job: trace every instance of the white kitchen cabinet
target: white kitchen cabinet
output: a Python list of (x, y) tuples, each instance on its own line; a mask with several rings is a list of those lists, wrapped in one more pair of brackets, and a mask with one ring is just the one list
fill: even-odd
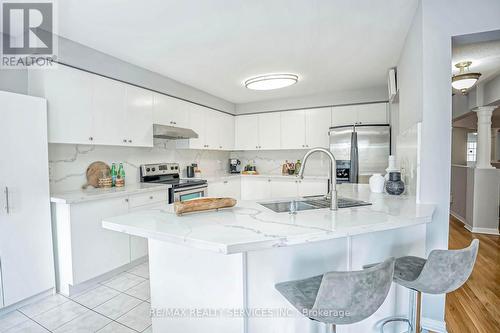
[(267, 199), (271, 197), (271, 182), (272, 182), (271, 178), (258, 177), (246, 176), (241, 176), (241, 200), (258, 200)]
[(235, 143), (235, 121), (234, 116), (222, 113), (219, 113), (220, 126), (218, 126), (219, 140), (219, 148), (223, 150), (230, 150), (234, 149)]
[(289, 178), (275, 178), (271, 179), (271, 198), (276, 199), (282, 198), (297, 197), (298, 191), (298, 180), (294, 176)]
[(240, 177), (229, 177), (221, 180), (213, 181), (209, 181), (208, 186), (208, 197), (228, 197), (238, 199), (240, 199), (241, 195), (241, 182)]
[(297, 189), (298, 191), (297, 195), (301, 197), (308, 196), (321, 195), (325, 195), (328, 191), (328, 179), (310, 179), (304, 178), (306, 179), (298, 180), (298, 185)]
[(189, 114), (191, 103), (175, 98), (158, 93), (154, 93), (153, 121), (157, 124), (180, 127), (184, 128), (188, 128), (189, 124)]
[(0, 307), (9, 306), (39, 294), (52, 290), (55, 286), (50, 207), (47, 132), (47, 104), (45, 99), (0, 91), (0, 239)]
[(281, 148), (281, 112), (274, 112), (272, 113), (264, 113), (258, 115), (259, 119), (259, 149), (264, 149), (268, 150), (279, 149)]
[[(188, 127), (198, 134), (198, 138), (195, 138), (187, 140), (178, 141), (178, 148), (202, 149), (206, 149), (205, 136), (205, 130), (206, 126), (205, 119), (205, 110), (203, 107), (193, 104), (191, 109), (189, 111), (189, 122)], [(187, 146), (182, 145), (187, 142)]]
[(275, 112), (271, 113), (266, 113), (251, 115), (236, 116), (236, 149), (243, 150), (257, 150), (264, 149), (266, 150), (281, 149), (281, 116), (280, 112)]
[(71, 143), (75, 144), (92, 143), (93, 136), (92, 100), (93, 84), (92, 75), (86, 72), (77, 70), (64, 66), (58, 66), (58, 70), (29, 70), (28, 89), (30, 95), (46, 98), (48, 102), (48, 141), (51, 143)]
[(332, 126), (360, 125), (365, 124), (388, 124), (389, 122), (387, 108), (387, 103), (373, 103), (371, 104), (367, 104), (355, 105), (332, 107)]
[(58, 290), (66, 296), (78, 292), (81, 284), (99, 278), (108, 273), (147, 255), (148, 248), (147, 239), (108, 230), (102, 227), (102, 220), (107, 217), (121, 215), (140, 210), (165, 208), (168, 201), (168, 194), (166, 189), (127, 195), (127, 193), (119, 194), (115, 197), (106, 199), (67, 203), (56, 200), (53, 204), (53, 232), (55, 236), (54, 250), (56, 255), (56, 273), (58, 284)]
[(306, 148), (306, 110), (297, 110), (295, 111), (289, 111), (281, 112), (281, 149), (301, 149)]
[(126, 111), (126, 84), (95, 75), (92, 79), (93, 83), (92, 106), (91, 110), (93, 122), (93, 142), (97, 144), (108, 145), (126, 145), (123, 140), (127, 138)]
[(205, 128), (204, 133), (205, 137), (204, 144), (205, 149), (215, 150), (219, 150), (221, 146), (219, 139), (220, 137), (220, 132), (223, 131), (221, 126), (222, 124), (221, 113), (204, 107), (204, 124)]
[(329, 148), (329, 130), (331, 122), (331, 108), (327, 108), (319, 108), (304, 110), (305, 116), (305, 132), (306, 136), (305, 143), (306, 148), (311, 148), (318, 147)]
[[(108, 230), (102, 228), (102, 220), (107, 217), (122, 215), (128, 213), (128, 202), (127, 198), (122, 197), (112, 199), (91, 201), (72, 205), (69, 209), (70, 227), (69, 233), (64, 239), (71, 239), (71, 242), (62, 247), (58, 248), (58, 253), (65, 252), (71, 255), (71, 265), (72, 269), (70, 281), (72, 285), (77, 285), (111, 271), (130, 262), (129, 235)], [(58, 223), (57, 225), (58, 233), (66, 228)], [(57, 239), (60, 240), (59, 234)]]
[(259, 119), (258, 115), (243, 115), (235, 117), (235, 148), (239, 150), (253, 150), (258, 149), (259, 141)]
[(128, 85), (126, 88), (126, 133), (123, 138), (123, 142), (132, 146), (153, 147), (153, 94), (150, 90), (143, 89)]

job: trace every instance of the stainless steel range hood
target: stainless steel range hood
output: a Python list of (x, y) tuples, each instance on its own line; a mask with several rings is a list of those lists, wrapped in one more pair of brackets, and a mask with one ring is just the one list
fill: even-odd
[(174, 140), (178, 139), (182, 139), (199, 138), (198, 134), (191, 129), (177, 127), (158, 124), (153, 124), (153, 138), (168, 139)]

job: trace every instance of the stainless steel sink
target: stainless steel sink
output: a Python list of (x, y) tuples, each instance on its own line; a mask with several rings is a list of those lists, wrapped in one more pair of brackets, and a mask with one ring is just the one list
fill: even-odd
[[(286, 212), (293, 213), (299, 211), (329, 208), (330, 206), (330, 200), (322, 196), (314, 196), (312, 197), (306, 197), (296, 200), (285, 201), (265, 202), (259, 204), (275, 212), (279, 213)], [(363, 201), (348, 198), (338, 197), (338, 208), (349, 208), (362, 206), (371, 205), (371, 203)]]

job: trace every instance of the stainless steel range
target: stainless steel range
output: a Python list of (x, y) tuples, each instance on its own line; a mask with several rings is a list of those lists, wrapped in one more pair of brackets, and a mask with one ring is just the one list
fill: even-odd
[(179, 174), (180, 170), (178, 163), (159, 163), (157, 164), (146, 164), (140, 166), (140, 181), (144, 183), (157, 183), (170, 185), (168, 200), (170, 204), (177, 201), (182, 201), (207, 196), (208, 185), (206, 180), (198, 179), (181, 179)]

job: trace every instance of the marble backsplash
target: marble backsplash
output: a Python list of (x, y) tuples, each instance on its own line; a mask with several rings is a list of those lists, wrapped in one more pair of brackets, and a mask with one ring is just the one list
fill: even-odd
[[(275, 175), (281, 174), (281, 165), (287, 160), (293, 162), (302, 158), (306, 150), (253, 151), (237, 152), (177, 149), (174, 142), (170, 141), (166, 142), (161, 140), (156, 142), (153, 148), (78, 145), (62, 144), (49, 144), (49, 171), (51, 192), (55, 193), (80, 189), (86, 182), (85, 172), (88, 165), (95, 161), (102, 161), (111, 165), (112, 162), (124, 162), (127, 183), (139, 183), (139, 166), (146, 163), (173, 162), (179, 163), (184, 174), (186, 166), (197, 162), (202, 171), (202, 177), (215, 177), (225, 175), (228, 171), (228, 161), (229, 157), (241, 159), (243, 166), (248, 163), (255, 164), (259, 173)], [(307, 165), (306, 175), (317, 176), (328, 176), (329, 160), (324, 156), (318, 154), (312, 156)]]

